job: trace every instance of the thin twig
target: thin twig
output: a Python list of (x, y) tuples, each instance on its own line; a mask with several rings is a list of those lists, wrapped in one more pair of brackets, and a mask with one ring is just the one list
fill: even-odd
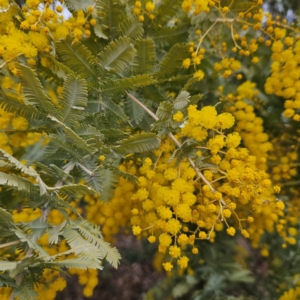
[(3, 244), (0, 244), (0, 248), (10, 247), (9, 246), (20, 244), (19, 243), (21, 242), (18, 240), (16, 241), (14, 241)]

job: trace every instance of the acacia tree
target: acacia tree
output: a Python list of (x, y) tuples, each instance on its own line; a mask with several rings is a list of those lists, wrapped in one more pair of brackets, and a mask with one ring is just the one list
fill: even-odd
[[(166, 281), (148, 293), (149, 298), (161, 299), (170, 296), (190, 295), (194, 299), (215, 299), (216, 295), (235, 297), (231, 289), (235, 282), (248, 282), (248, 288), (261, 284), (252, 278), (249, 270), (236, 261), (235, 236), (241, 241), (247, 240), (270, 265), (268, 284), (262, 293), (259, 289), (241, 290), (245, 295), (285, 299), (295, 299), (300, 293), (288, 279), (300, 272), (295, 264), (286, 270), (285, 264), (297, 261), (298, 195), (297, 185), (299, 101), (300, 81), (299, 62), (300, 45), (297, 26), (262, 11), (262, 0), (248, 1), (144, 1), (89, 0), (47, 1), (29, 0), (20, 8), (17, 3), (1, 0), (0, 25), (1, 34), (0, 47), (1, 64), (0, 181), (2, 187), (0, 198), (1, 253), (0, 278), (3, 299), (55, 299), (57, 291), (64, 289), (66, 284), (64, 273), (77, 274), (88, 298), (97, 284), (97, 273), (105, 259), (116, 268), (120, 262), (120, 253), (108, 242), (113, 242), (114, 236), (131, 226), (133, 235), (147, 238), (150, 243), (156, 243), (158, 252), (163, 254), (162, 267), (171, 274)], [(285, 272), (287, 285), (278, 276), (278, 271)]]

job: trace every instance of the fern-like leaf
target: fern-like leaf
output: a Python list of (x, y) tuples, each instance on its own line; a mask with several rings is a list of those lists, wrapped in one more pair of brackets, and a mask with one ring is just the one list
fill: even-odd
[(50, 244), (56, 244), (58, 243), (59, 235), (62, 235), (62, 230), (66, 224), (67, 222), (66, 220), (61, 223), (61, 224), (56, 226), (52, 226), (52, 227), (47, 229), (47, 233), (49, 237), (48, 240)]
[(38, 298), (38, 294), (30, 287), (26, 285), (22, 284), (20, 287), (14, 290), (14, 296), (19, 300), (37, 300)]
[(43, 88), (41, 83), (32, 69), (28, 67), (21, 64), (15, 65), (20, 72), (20, 79), (23, 87), (23, 91), (24, 99), (25, 103), (33, 106), (37, 105), (41, 108), (47, 113), (52, 113), (56, 110), (50, 99), (46, 94)]
[(177, 16), (181, 13), (182, 14), (183, 12), (181, 8), (182, 0), (163, 0), (159, 2), (159, 6), (155, 12), (155, 18), (153, 21), (153, 27), (157, 29), (161, 27), (165, 27), (168, 23), (170, 21), (175, 17), (173, 16)]
[(74, 226), (75, 226), (87, 241), (96, 246), (101, 250), (103, 254), (106, 258), (109, 263), (116, 268), (118, 267), (119, 261), (121, 257), (119, 253), (115, 247), (111, 248), (110, 244), (104, 241), (101, 234), (100, 233), (100, 229), (96, 226), (89, 223), (85, 220), (78, 219), (74, 221), (73, 222)]
[(117, 29), (120, 23), (124, 22), (125, 17), (124, 16), (124, 10), (122, 10), (123, 3), (120, 2), (122, 1), (116, 0), (97, 0), (96, 3), (95, 10), (97, 15), (98, 23), (102, 26), (104, 34), (112, 39), (116, 37)]
[(93, 55), (88, 48), (78, 41), (73, 43), (72, 38), (66, 38), (68, 39), (59, 41), (56, 45), (58, 53), (62, 60), (70, 69), (74, 70), (84, 78), (88, 78), (92, 77), (93, 79), (97, 78), (97, 67), (96, 69), (97, 61)]
[(63, 140), (58, 137), (57, 135), (52, 134), (47, 137), (52, 141), (50, 142), (44, 150), (45, 155), (47, 156), (51, 156), (51, 157), (55, 155), (55, 158), (61, 160), (62, 158), (63, 157), (58, 157), (56, 153), (61, 152), (65, 153), (65, 158), (75, 158), (78, 160), (80, 160), (82, 156), (78, 150), (77, 148), (72, 145), (67, 143)]
[(1, 172), (0, 173), (0, 185), (4, 185), (8, 186), (15, 187), (19, 190), (23, 190), (30, 194), (33, 189), (34, 189), (34, 184), (33, 186), (32, 182), (25, 178), (12, 174), (8, 174)]
[[(36, 171), (32, 168), (28, 168), (20, 162), (15, 158), (8, 153), (6, 152), (2, 149), (0, 149), (0, 150), (6, 159), (7, 158), (10, 162), (10, 163), (14, 164), (16, 168), (20, 169), (22, 172), (30, 176), (35, 177), (39, 185), (40, 189), (40, 194), (43, 195), (47, 192), (47, 186), (42, 180)], [(25, 178), (21, 178), (24, 179), (25, 181)], [(13, 176), (12, 174), (11, 176)]]
[(113, 114), (122, 120), (126, 122), (127, 121), (127, 117), (122, 108), (117, 104), (109, 97), (104, 96), (104, 97), (99, 96), (99, 99), (98, 103), (104, 108), (108, 110)]
[(162, 29), (158, 30), (159, 29), (150, 32), (148, 36), (150, 38), (152, 38), (157, 46), (162, 48), (171, 46), (177, 43), (182, 43), (186, 42), (187, 36), (186, 34), (189, 27), (182, 25), (183, 26), (177, 25), (179, 26), (169, 27), (163, 27)]
[(65, 0), (65, 3), (67, 7), (71, 10), (77, 11), (80, 10), (86, 11), (88, 8), (89, 7), (93, 6), (95, 2), (94, 0), (86, 0), (82, 1), (74, 0)]
[(152, 39), (138, 39), (135, 44), (135, 48), (137, 49), (137, 55), (134, 60), (133, 63), (133, 70), (135, 74), (148, 74), (153, 72), (155, 67), (156, 59), (155, 47), (154, 43)]
[(137, 182), (138, 184), (138, 180), (136, 176), (130, 173), (122, 171), (117, 167), (113, 166), (106, 166), (104, 167), (110, 170), (115, 174), (131, 182), (136, 184)]
[(67, 241), (70, 247), (72, 252), (83, 257), (87, 257), (93, 260), (97, 263), (101, 261), (104, 257), (105, 256), (99, 247), (96, 246), (92, 244), (88, 241), (86, 240), (79, 234), (77, 230), (75, 230), (70, 227), (66, 227), (63, 232), (63, 235)]
[(45, 120), (47, 116), (47, 114), (37, 110), (37, 109), (30, 105), (25, 105), (13, 98), (8, 96), (1, 93), (0, 96), (0, 108), (10, 113), (14, 113), (17, 115), (22, 116), (29, 120)]
[(112, 198), (114, 191), (117, 186), (118, 182), (118, 176), (110, 170), (108, 169), (101, 168), (101, 172), (100, 172), (102, 179), (102, 187), (100, 195), (100, 199), (106, 201), (110, 200)]
[(12, 270), (16, 268), (17, 264), (17, 262), (5, 261), (0, 261), (0, 271)]
[(145, 110), (138, 105), (130, 99), (131, 98), (126, 97), (125, 107), (125, 111), (129, 117), (132, 122), (133, 120), (135, 124), (139, 124), (143, 119), (145, 114)]
[(49, 224), (45, 222), (45, 221), (40, 218), (38, 218), (26, 224), (26, 226), (30, 228), (30, 237), (34, 240), (39, 240), (41, 237), (45, 232), (48, 229), (49, 225)]
[(84, 108), (87, 104), (87, 88), (86, 81), (78, 77), (72, 75), (68, 75), (66, 80), (64, 84), (62, 92), (59, 98), (59, 103), (60, 107), (55, 115), (60, 121), (64, 123), (68, 126), (74, 126), (78, 122), (84, 119)]
[(80, 197), (78, 196), (84, 197), (82, 196), (94, 194), (97, 192), (90, 187), (85, 186), (87, 185), (75, 184), (69, 184), (71, 185), (66, 185), (58, 187), (50, 187), (47, 189), (58, 192), (62, 197), (76, 196)]
[(13, 223), (14, 225), (13, 219), (11, 213), (10, 213), (5, 209), (1, 207), (0, 208), (0, 226), (3, 227), (8, 227), (12, 225)]
[(191, 97), (189, 93), (185, 91), (182, 91), (177, 97), (174, 101), (173, 106), (175, 110), (180, 110), (187, 106), (190, 100), (190, 96)]
[(168, 53), (165, 58), (161, 61), (160, 66), (160, 70), (155, 74), (157, 78), (166, 77), (170, 77), (178, 72), (182, 65), (182, 61), (187, 57), (189, 52), (188, 53), (189, 46), (185, 45), (177, 44), (175, 44)]
[(118, 73), (121, 73), (131, 62), (136, 55), (136, 51), (133, 46), (129, 38), (125, 37), (121, 37), (117, 40), (113, 41), (106, 47), (103, 50), (99, 55), (100, 59), (100, 65), (106, 70), (114, 70)]
[(113, 150), (118, 153), (125, 155), (125, 154), (134, 153), (138, 153), (150, 151), (155, 149), (160, 145), (160, 141), (155, 134), (151, 133), (143, 133), (139, 134), (133, 135), (128, 138), (128, 139), (124, 140), (119, 143), (121, 145), (113, 147)]
[(102, 84), (101, 85), (101, 93), (109, 96), (120, 95), (124, 95), (126, 92), (126, 90), (134, 90), (138, 88), (147, 86), (156, 83), (156, 79), (155, 81), (151, 76), (147, 74), (143, 74), (122, 79), (107, 81)]
[(92, 269), (98, 269), (102, 270), (103, 268), (100, 262), (96, 262), (95, 260), (88, 257), (82, 257), (82, 256), (72, 259), (67, 259), (58, 261), (54, 263), (49, 263), (52, 264), (55, 266), (57, 266), (69, 268), (73, 268), (86, 270), (87, 268)]
[(75, 144), (77, 148), (84, 150), (86, 152), (91, 154), (94, 150), (95, 149), (93, 149), (87, 145), (86, 141), (76, 134), (72, 129), (67, 126), (62, 122), (61, 122), (54, 117), (50, 116), (48, 116), (50, 119), (60, 125), (63, 129), (68, 140), (70, 140)]
[(119, 36), (125, 36), (133, 40), (135, 40), (138, 38), (142, 37), (142, 36), (144, 32), (143, 27), (139, 21), (132, 19), (133, 20), (127, 19), (125, 19), (124, 22), (120, 23), (118, 30)]

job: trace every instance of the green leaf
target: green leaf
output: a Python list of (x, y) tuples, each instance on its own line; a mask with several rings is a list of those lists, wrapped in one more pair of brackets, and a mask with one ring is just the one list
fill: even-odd
[(44, 120), (47, 118), (47, 114), (39, 111), (37, 109), (30, 105), (25, 105), (13, 98), (6, 95), (2, 93), (0, 93), (0, 108), (10, 113), (14, 113), (17, 115), (25, 117), (28, 120)]
[(109, 143), (113, 143), (120, 140), (124, 139), (127, 135), (122, 131), (117, 129), (111, 128), (109, 129), (105, 129), (101, 131), (104, 136), (105, 142)]
[(19, 298), (17, 299), (19, 300), (37, 300), (38, 298), (38, 294), (32, 289), (26, 285), (24, 284), (22, 284), (19, 288), (15, 289), (14, 290), (14, 296)]
[(177, 97), (174, 102), (173, 105), (175, 110), (180, 110), (187, 106), (187, 105), (189, 102), (190, 97), (191, 97), (189, 93), (185, 91), (182, 91)]
[(136, 176), (130, 173), (122, 171), (117, 167), (109, 165), (105, 165), (105, 168), (108, 168), (110, 170), (115, 174), (135, 184), (138, 183), (138, 180)]
[(55, 175), (56, 179), (60, 181), (61, 182), (65, 182), (68, 178), (68, 180), (72, 181), (74, 180), (72, 176), (69, 174), (65, 172), (60, 168), (53, 164), (50, 164), (51, 170), (51, 174)]
[(36, 105), (43, 109), (47, 113), (53, 113), (56, 109), (52, 103), (49, 97), (47, 96), (41, 83), (32, 69), (28, 67), (21, 64), (15, 65), (20, 72), (20, 79), (23, 87), (23, 91), (24, 99), (25, 104), (34, 106)]
[(38, 218), (32, 221), (27, 223), (26, 226), (30, 228), (31, 234), (30, 232), (30, 237), (34, 240), (39, 240), (41, 237), (49, 227), (49, 224), (45, 222), (45, 221), (40, 218)]
[(96, 191), (92, 189), (92, 188), (85, 185), (79, 184), (68, 184), (70, 185), (66, 185), (57, 187), (50, 187), (47, 189), (54, 191), (58, 193), (63, 197), (69, 197), (71, 196), (82, 197), (86, 195), (91, 195), (96, 193)]
[(74, 43), (70, 37), (65, 40), (61, 40), (58, 42), (56, 44), (57, 51), (63, 62), (72, 70), (76, 70), (77, 74), (84, 78), (88, 78), (92, 77), (95, 80), (97, 77), (97, 60), (93, 55), (88, 48), (78, 41)]
[(134, 90), (138, 88), (147, 86), (157, 82), (151, 76), (147, 74), (142, 74), (144, 75), (139, 75), (125, 78), (103, 82), (101, 85), (101, 93), (108, 96), (125, 95), (126, 91), (129, 90)]
[(107, 109), (113, 114), (120, 118), (121, 120), (126, 121), (127, 121), (127, 117), (122, 108), (112, 100), (111, 101), (110, 97), (105, 97), (99, 97), (99, 103), (106, 109)]
[(69, 140), (76, 145), (77, 148), (81, 149), (87, 153), (93, 153), (95, 149), (94, 149), (87, 145), (86, 141), (76, 134), (72, 129), (67, 126), (62, 122), (61, 122), (54, 117), (49, 115), (48, 118), (60, 125), (63, 129), (65, 133), (67, 139)]
[(181, 68), (183, 60), (189, 57), (189, 45), (175, 44), (171, 49), (166, 56), (161, 62), (159, 71), (155, 74), (154, 78), (161, 78), (170, 77), (177, 73), (180, 68)]
[(137, 50), (137, 54), (133, 62), (133, 72), (136, 74), (148, 74), (153, 72), (155, 67), (156, 59), (155, 47), (154, 43), (152, 39), (138, 39), (135, 43), (135, 47)]
[(95, 260), (88, 257), (81, 257), (82, 256), (73, 259), (69, 259), (61, 260), (56, 262), (50, 263), (56, 266), (59, 266), (68, 268), (72, 268), (81, 269), (85, 270), (89, 268), (90, 269), (103, 269), (103, 268), (100, 263), (95, 262)]
[(133, 46), (129, 38), (125, 37), (121, 37), (117, 40), (113, 41), (105, 48), (101, 51), (99, 55), (100, 59), (100, 65), (106, 70), (114, 70), (118, 73), (121, 73), (127, 67), (128, 67), (136, 54), (136, 51)]
[(56, 244), (58, 243), (59, 235), (62, 235), (62, 230), (66, 224), (67, 222), (66, 220), (61, 223), (61, 224), (56, 226), (52, 226), (52, 227), (47, 229), (47, 233), (49, 237), (48, 240), (49, 243), (52, 244)]
[(16, 268), (17, 264), (17, 262), (5, 261), (0, 261), (0, 271), (12, 270)]
[(68, 75), (63, 87), (62, 93), (59, 97), (59, 106), (60, 106), (55, 115), (60, 121), (64, 123), (68, 126), (74, 126), (78, 122), (84, 119), (84, 107), (87, 106), (87, 98), (88, 94), (86, 82), (85, 80), (78, 77), (72, 75)]
[(19, 190), (23, 190), (29, 193), (30, 193), (33, 188), (34, 190), (34, 186), (31, 181), (13, 174), (8, 174), (1, 172), (0, 173), (0, 185), (6, 185), (8, 186), (15, 187)]
[(20, 229), (14, 229), (13, 231), (20, 240), (22, 242), (23, 242), (27, 243), (29, 247), (39, 252), (40, 256), (45, 258), (50, 256), (49, 255), (39, 244), (38, 244), (30, 237), (24, 232)]
[(135, 40), (138, 38), (142, 37), (144, 30), (142, 24), (135, 19), (126, 19), (122, 22), (121, 22), (118, 28), (119, 37), (120, 36), (125, 36), (133, 40)]
[(129, 137), (128, 139), (121, 141), (119, 146), (117, 146), (113, 147), (113, 150), (118, 153), (125, 155), (125, 154), (134, 153), (138, 153), (150, 151), (155, 149), (160, 145), (160, 141), (155, 134), (151, 133), (143, 133), (139, 134), (136, 134)]
[(118, 176), (110, 170), (108, 169), (101, 168), (100, 175), (102, 179), (102, 187), (100, 195), (100, 199), (106, 201), (110, 200), (112, 198), (114, 191), (117, 186), (118, 182)]
[(16, 278), (17, 275), (21, 273), (30, 266), (37, 262), (40, 262), (40, 259), (32, 255), (30, 256), (26, 256), (22, 258), (19, 260), (18, 261), (16, 265), (16, 268), (11, 270), (9, 273), (12, 278)]
[(103, 27), (99, 24), (97, 24), (93, 27), (94, 31), (94, 32), (97, 37), (102, 38), (106, 40), (108, 39), (108, 37), (103, 31)]
[(135, 122), (135, 124), (138, 124), (143, 120), (145, 113), (144, 109), (138, 105), (133, 101), (130, 98), (126, 97), (125, 108), (125, 110), (130, 119), (130, 120)]
[(167, 119), (169, 119), (172, 115), (172, 111), (173, 107), (172, 103), (171, 103), (167, 101), (163, 101), (165, 102), (161, 102), (156, 113), (156, 115), (161, 121)]
[(85, 1), (79, 0), (65, 0), (64, 2), (69, 9), (72, 10), (76, 11), (81, 10), (86, 11), (88, 8), (89, 7), (93, 6), (95, 2), (94, 0), (83, 0)]
[(94, 245), (82, 237), (77, 230), (75, 230), (70, 227), (65, 227), (63, 231), (63, 235), (67, 241), (71, 249), (67, 252), (73, 253), (72, 252), (82, 257), (86, 257), (94, 261), (96, 265), (100, 263), (101, 261), (105, 256), (101, 249), (98, 246)]
[[(165, 47), (169, 47), (175, 44), (176, 43), (182, 43), (186, 42), (187, 38), (187, 31), (190, 28), (184, 25), (177, 25), (179, 26), (171, 27), (163, 27), (162, 29), (158, 30), (159, 29), (154, 30), (149, 33), (148, 37), (153, 39), (154, 43), (159, 47), (163, 48)], [(189, 55), (186, 55), (185, 58), (189, 57)]]
[(158, 2), (159, 4), (158, 8), (155, 11), (155, 17), (153, 21), (153, 26), (156, 30), (161, 27), (165, 27), (168, 23), (170, 20), (175, 19), (173, 18), (179, 14), (177, 13), (183, 13), (182, 9), (181, 8), (182, 1), (180, 0), (163, 0)]
[(102, 235), (101, 236), (99, 227), (94, 225), (90, 223), (85, 220), (78, 219), (74, 221), (73, 220), (74, 227), (78, 229), (85, 239), (100, 249), (107, 260), (113, 267), (117, 268), (121, 257), (119, 253), (115, 247), (111, 248), (110, 244), (104, 241)]
[(46, 157), (50, 157), (54, 159), (60, 160), (63, 158), (58, 155), (59, 154), (64, 153), (65, 155), (65, 160), (68, 156), (68, 158), (75, 158), (76, 160), (80, 160), (82, 156), (81, 155), (78, 149), (72, 145), (67, 143), (62, 139), (56, 135), (52, 134), (47, 137), (49, 138), (51, 142), (46, 146), (44, 150), (44, 154)]
[(94, 14), (97, 19), (98, 23), (101, 24), (102, 28), (104, 29), (104, 33), (111, 39), (115, 38), (116, 36), (116, 32), (119, 25), (120, 24), (126, 20), (125, 13), (125, 8), (122, 2), (117, 0), (97, 0), (96, 3), (95, 9), (95, 13)]
[(10, 213), (5, 209), (1, 207), (0, 208), (0, 226), (7, 227), (8, 227), (14, 224), (14, 223), (11, 213)]

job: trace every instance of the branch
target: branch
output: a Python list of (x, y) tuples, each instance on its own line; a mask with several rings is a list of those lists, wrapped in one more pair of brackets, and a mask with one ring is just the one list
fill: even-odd
[(3, 248), (8, 247), (14, 245), (16, 245), (20, 243), (19, 239), (18, 241), (14, 241), (3, 244), (0, 244), (0, 249)]

